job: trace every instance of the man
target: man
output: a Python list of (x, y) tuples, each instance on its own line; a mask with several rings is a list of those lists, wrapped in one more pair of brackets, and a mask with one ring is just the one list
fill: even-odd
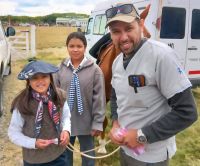
[[(191, 90), (191, 84), (178, 61), (176, 59), (177, 55), (171, 48), (164, 44), (148, 39), (142, 37), (142, 35), (144, 25), (143, 21), (140, 17), (132, 4), (122, 4), (111, 8), (106, 11), (107, 21), (107, 25), (110, 29), (111, 37), (116, 48), (120, 49), (122, 53), (115, 58), (112, 67), (112, 77), (111, 108), (113, 123), (110, 133), (110, 137), (113, 142), (121, 146), (120, 156), (122, 166), (164, 166), (168, 165), (168, 159), (174, 155), (176, 150), (175, 135), (190, 125), (197, 120), (197, 110)], [(144, 152), (138, 155), (133, 153), (133, 148), (144, 147)], [(118, 128), (126, 128), (125, 132), (120, 136), (116, 136), (116, 132)]]

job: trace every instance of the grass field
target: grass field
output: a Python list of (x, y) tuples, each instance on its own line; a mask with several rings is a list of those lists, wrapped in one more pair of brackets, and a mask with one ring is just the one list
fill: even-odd
[[(73, 27), (58, 27), (55, 26), (51, 27), (36, 27), (36, 49), (53, 48), (57, 47), (61, 47), (65, 46), (65, 42), (68, 34), (72, 32), (77, 30), (77, 28)], [(19, 29), (19, 31), (30, 30), (30, 27), (13, 27), (18, 31)]]
[(74, 31), (76, 31), (76, 28), (72, 27), (37, 27), (36, 30), (36, 48), (39, 49), (54, 47), (61, 47), (65, 46), (65, 42), (68, 34)]
[[(57, 64), (66, 56), (65, 48), (62, 46), (65, 46), (65, 42), (67, 35), (71, 32), (77, 30), (75, 29), (62, 27), (56, 28), (58, 27), (37, 27), (36, 34), (37, 48), (38, 55), (37, 53), (37, 58), (45, 60), (52, 63)], [(177, 152), (170, 162), (170, 166), (199, 166), (200, 164), (200, 122), (199, 120), (189, 128), (178, 134), (176, 138), (177, 142)], [(119, 165), (118, 160), (118, 154), (117, 154), (105, 159), (97, 161), (97, 165), (100, 166), (117, 166)], [(198, 109), (198, 112), (200, 112), (200, 88), (196, 87), (198, 88), (193, 89), (193, 93), (195, 97)], [(108, 151), (112, 151), (117, 146), (109, 145), (107, 148)], [(109, 118), (109, 105), (108, 107), (107, 115)], [(108, 132), (110, 126), (107, 129)], [(61, 50), (61, 52), (58, 51)]]

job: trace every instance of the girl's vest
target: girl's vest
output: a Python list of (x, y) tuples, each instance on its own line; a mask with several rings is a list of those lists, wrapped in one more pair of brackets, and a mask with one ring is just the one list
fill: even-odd
[[(46, 163), (54, 160), (60, 156), (65, 150), (67, 148), (58, 145), (52, 144), (47, 147), (48, 148), (42, 149), (31, 149), (23, 148), (23, 158), (26, 162), (31, 163), (37, 164), (38, 163)], [(59, 138), (60, 133), (57, 133), (56, 129), (51, 118), (49, 114), (47, 105), (45, 103), (43, 106), (44, 110), (43, 115), (42, 126), (40, 132), (39, 139), (48, 139)], [(34, 138), (34, 130), (36, 111), (38, 106), (38, 102), (34, 99), (30, 101), (30, 109), (35, 111), (33, 111), (33, 115), (26, 115), (22, 114), (22, 118), (23, 117), (25, 122), (23, 128), (23, 134), (29, 137)]]

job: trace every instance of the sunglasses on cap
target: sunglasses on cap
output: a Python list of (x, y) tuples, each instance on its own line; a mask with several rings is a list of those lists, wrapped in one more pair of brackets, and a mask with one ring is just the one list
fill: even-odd
[(124, 5), (114, 7), (107, 9), (105, 13), (107, 18), (109, 19), (114, 17), (115, 15), (120, 14), (128, 14), (132, 12), (134, 9), (135, 11), (138, 16), (139, 19), (139, 16), (136, 10), (133, 5), (134, 4), (122, 4)]

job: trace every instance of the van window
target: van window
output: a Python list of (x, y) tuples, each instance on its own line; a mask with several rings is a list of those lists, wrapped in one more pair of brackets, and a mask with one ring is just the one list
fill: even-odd
[(200, 26), (200, 18), (199, 20), (200, 16), (200, 10), (196, 9), (195, 8), (192, 12), (192, 18), (191, 33), (191, 38), (194, 39), (200, 39), (200, 28), (199, 30)]
[(93, 18), (89, 18), (87, 27), (86, 34), (90, 34), (92, 31), (92, 26)]
[(162, 12), (161, 23), (160, 38), (167, 38), (176, 39), (180, 39), (184, 38), (185, 34), (185, 30), (186, 16), (186, 10), (183, 8), (165, 7), (163, 7)]
[(105, 34), (105, 28), (107, 20), (106, 15), (102, 15), (100, 27), (100, 29), (99, 33), (101, 34)]
[(103, 35), (105, 32), (106, 18), (106, 16), (104, 15), (98, 15), (95, 17), (94, 26), (93, 33), (99, 35)]

